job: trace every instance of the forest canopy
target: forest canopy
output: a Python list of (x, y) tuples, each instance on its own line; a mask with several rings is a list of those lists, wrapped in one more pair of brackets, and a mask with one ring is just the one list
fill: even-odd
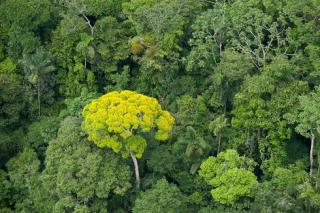
[(320, 0), (65, 0), (0, 0), (0, 212), (51, 213), (92, 213), (108, 212), (159, 213), (270, 212), (320, 212)]

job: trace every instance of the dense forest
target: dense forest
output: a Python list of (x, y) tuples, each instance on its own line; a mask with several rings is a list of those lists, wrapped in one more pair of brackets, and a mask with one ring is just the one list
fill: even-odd
[(320, 0), (0, 0), (0, 212), (47, 213), (101, 213), (105, 212), (162, 213), (187, 213), (254, 212), (258, 213), (289, 212), (320, 212)]

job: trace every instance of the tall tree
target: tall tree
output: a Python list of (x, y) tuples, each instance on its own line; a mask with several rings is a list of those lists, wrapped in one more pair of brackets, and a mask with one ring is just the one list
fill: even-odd
[(45, 169), (42, 173), (40, 179), (45, 187), (43, 194), (51, 204), (48, 212), (108, 212), (108, 199), (114, 196), (121, 198), (131, 186), (130, 182), (131, 176), (129, 168), (121, 158), (112, 152), (100, 150), (88, 143), (81, 129), (81, 119), (74, 117), (67, 117), (62, 121), (56, 138), (50, 142), (46, 152), (46, 165)]
[(256, 176), (252, 173), (255, 163), (254, 161), (245, 157), (240, 157), (235, 150), (227, 150), (220, 153), (215, 157), (210, 157), (206, 160), (202, 162), (199, 173), (202, 178), (210, 185), (214, 187), (211, 191), (212, 197), (218, 202), (224, 204), (230, 204), (232, 205), (236, 203), (236, 201), (242, 197), (253, 197), (252, 191), (257, 185), (257, 180)]
[(315, 145), (316, 137), (320, 132), (320, 110), (318, 106), (320, 102), (320, 87), (316, 87), (315, 91), (303, 96), (300, 96), (299, 101), (299, 108), (297, 114), (288, 114), (287, 116), (291, 122), (298, 123), (295, 129), (297, 132), (305, 137), (310, 139), (309, 165), (310, 166), (309, 173), (311, 176), (313, 173), (313, 166)]
[(143, 136), (143, 134), (156, 130), (154, 137), (156, 140), (163, 141), (168, 139), (174, 122), (174, 119), (168, 111), (162, 110), (160, 105), (156, 99), (130, 91), (123, 91), (119, 92), (110, 92), (93, 101), (86, 106), (83, 111), (84, 121), (83, 125), (88, 134), (88, 139), (94, 142), (98, 147), (102, 148), (107, 147), (111, 148), (114, 152), (119, 153), (124, 157), (130, 156), (134, 164), (137, 185), (139, 188), (140, 180), (139, 168), (137, 158), (141, 158), (147, 145), (147, 142)]
[(38, 114), (39, 118), (41, 115), (41, 93), (44, 88), (43, 87), (44, 82), (46, 78), (49, 74), (55, 70), (55, 69), (43, 48), (38, 48), (34, 54), (32, 54), (24, 55), (24, 56), (21, 62), (23, 65), (25, 69), (27, 80), (36, 88), (37, 92)]

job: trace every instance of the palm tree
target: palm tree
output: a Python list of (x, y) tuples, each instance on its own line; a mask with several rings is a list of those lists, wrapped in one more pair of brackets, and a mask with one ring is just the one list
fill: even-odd
[(51, 61), (47, 56), (45, 52), (42, 48), (38, 48), (34, 54), (32, 54), (24, 55), (22, 60), (21, 61), (25, 69), (26, 73), (27, 80), (33, 85), (36, 87), (37, 91), (38, 113), (39, 117), (41, 116), (41, 90), (44, 79), (46, 75), (55, 70), (55, 67), (51, 65)]

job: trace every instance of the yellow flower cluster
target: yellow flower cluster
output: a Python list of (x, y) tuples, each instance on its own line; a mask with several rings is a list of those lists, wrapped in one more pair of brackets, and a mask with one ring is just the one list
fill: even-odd
[[(127, 152), (127, 149), (133, 148), (137, 157), (141, 157), (145, 147), (146, 143), (142, 137), (138, 138), (134, 136), (140, 132), (148, 133), (153, 129), (156, 129), (155, 138), (157, 140), (164, 140), (168, 139), (171, 130), (174, 123), (174, 119), (168, 111), (162, 110), (160, 105), (156, 99), (131, 91), (125, 90), (119, 92), (115, 91), (106, 94), (86, 105), (83, 111), (84, 120), (83, 125), (84, 129), (87, 131), (89, 140), (94, 142), (99, 148), (108, 147), (112, 149), (116, 152), (122, 151)], [(138, 143), (144, 147), (137, 148)]]

